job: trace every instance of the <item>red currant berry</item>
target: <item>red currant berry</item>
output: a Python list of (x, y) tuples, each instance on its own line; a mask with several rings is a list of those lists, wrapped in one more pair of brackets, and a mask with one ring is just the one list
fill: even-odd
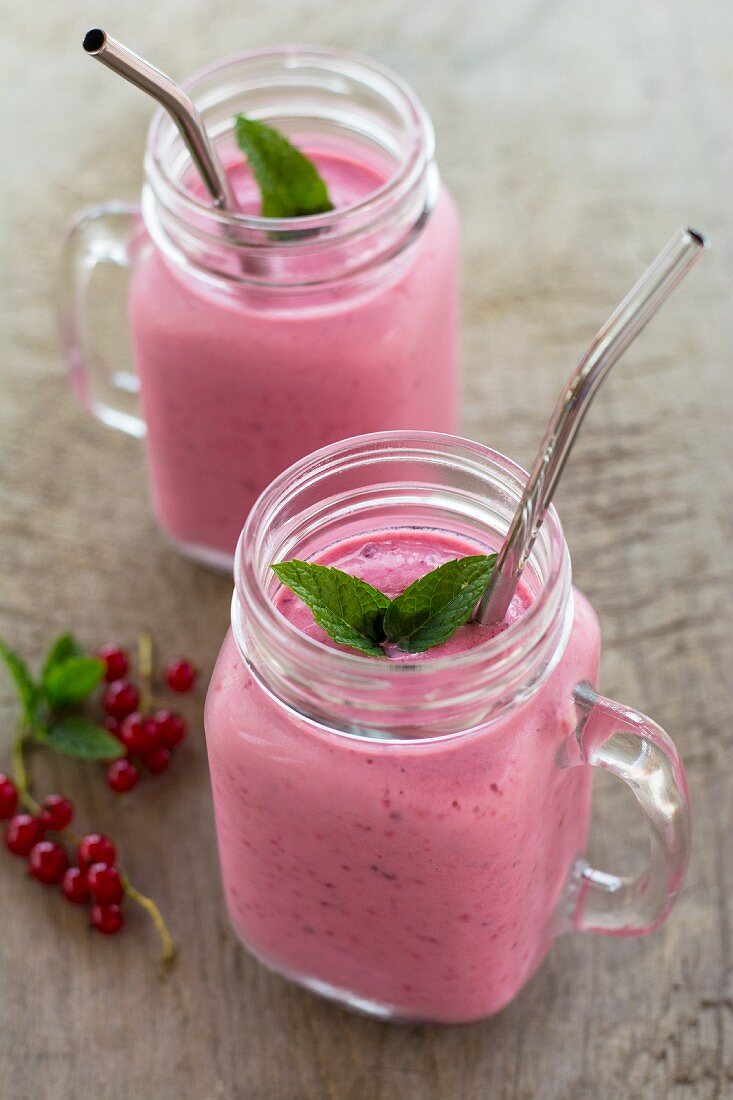
[(0, 820), (8, 819), (12, 817), (15, 812), (18, 802), (18, 794), (16, 786), (10, 778), (3, 773), (0, 773)]
[(127, 759), (123, 758), (115, 761), (110, 765), (107, 771), (107, 783), (110, 788), (117, 793), (125, 793), (133, 789), (137, 784), (140, 778), (140, 772), (137, 766)]
[(159, 774), (165, 771), (169, 767), (171, 760), (171, 755), (170, 750), (161, 745), (144, 754), (141, 759), (144, 766), (151, 774)]
[(95, 903), (91, 910), (91, 926), (98, 931), (107, 935), (115, 934), (120, 931), (124, 923), (124, 915), (119, 905), (112, 903)]
[(166, 709), (161, 709), (154, 714), (153, 719), (156, 727), (159, 743), (169, 749), (175, 748), (185, 736), (186, 726), (184, 719), (171, 711)]
[(107, 715), (103, 721), (103, 727), (110, 733), (119, 738), (120, 732), (120, 721), (116, 718)]
[(123, 896), (123, 888), (120, 875), (116, 868), (108, 866), (103, 863), (95, 863), (88, 869), (87, 876), (89, 888), (95, 901), (105, 903), (119, 903)]
[(193, 686), (196, 678), (196, 670), (193, 664), (187, 660), (183, 659), (172, 661), (168, 664), (166, 671), (166, 676), (168, 684), (172, 690), (182, 693), (188, 692)]
[(48, 885), (55, 885), (61, 882), (68, 867), (68, 858), (65, 851), (60, 845), (46, 840), (43, 840), (34, 845), (29, 854), (29, 871), (39, 881)]
[(13, 817), (10, 821), (5, 834), (5, 843), (9, 850), (19, 856), (28, 856), (32, 848), (43, 839), (44, 830), (40, 820), (26, 813), (22, 813)]
[(102, 705), (108, 715), (119, 720), (136, 710), (139, 700), (139, 693), (136, 687), (126, 679), (119, 679), (112, 682), (105, 691), (102, 701)]
[(66, 871), (63, 877), (62, 884), (62, 892), (68, 901), (75, 904), (83, 904), (90, 900), (91, 894), (88, 883), (86, 872), (77, 867), (70, 867)]
[(72, 803), (62, 795), (53, 794), (48, 796), (43, 800), (39, 817), (42, 824), (47, 830), (58, 831), (64, 829), (70, 824), (74, 816), (74, 808)]
[(116, 861), (116, 850), (112, 841), (104, 835), (95, 833), (85, 836), (80, 843), (78, 849), (78, 860), (80, 867), (85, 868), (96, 863), (103, 863), (112, 867)]
[(157, 728), (152, 719), (135, 711), (123, 718), (120, 726), (119, 737), (123, 744), (127, 748), (129, 753), (136, 755), (141, 755), (156, 748), (158, 743), (158, 733)]
[(124, 649), (114, 644), (108, 644), (101, 647), (98, 653), (98, 657), (105, 662), (105, 673), (104, 678), (109, 683), (124, 677), (129, 669), (129, 660), (127, 654)]

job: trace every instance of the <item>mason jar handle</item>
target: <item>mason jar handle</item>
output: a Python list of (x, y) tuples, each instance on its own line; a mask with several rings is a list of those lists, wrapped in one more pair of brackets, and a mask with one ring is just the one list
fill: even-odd
[(93, 207), (79, 213), (70, 225), (62, 250), (59, 289), (59, 321), (62, 345), (67, 359), (72, 387), (80, 403), (104, 423), (137, 438), (145, 436), (146, 428), (139, 409), (137, 375), (110, 355), (109, 295), (105, 295), (96, 300), (93, 292), (94, 276), (100, 265), (110, 265), (129, 274), (133, 242), (140, 228), (140, 211), (137, 205), (114, 202)]
[(588, 683), (577, 685), (574, 695), (581, 718), (568, 745), (565, 766), (592, 765), (616, 775), (630, 787), (643, 811), (650, 837), (650, 852), (647, 866), (638, 877), (621, 877), (598, 870), (582, 859), (577, 862), (570, 890), (569, 926), (576, 930), (628, 937), (646, 934), (661, 924), (668, 914), (684, 879), (690, 851), (690, 813), (686, 777), (675, 746), (667, 733), (645, 715), (599, 695)]

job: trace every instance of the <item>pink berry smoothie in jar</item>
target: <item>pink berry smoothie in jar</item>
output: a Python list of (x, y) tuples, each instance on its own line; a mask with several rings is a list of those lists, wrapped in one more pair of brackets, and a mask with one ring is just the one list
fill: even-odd
[[(112, 204), (89, 211), (77, 221), (68, 240), (64, 337), (77, 393), (102, 421), (145, 438), (152, 500), (160, 527), (184, 553), (229, 568), (242, 523), (257, 496), (275, 475), (306, 453), (345, 436), (387, 429), (455, 431), (458, 413), (457, 306), (458, 228), (455, 206), (438, 175), (431, 122), (411, 89), (391, 73), (365, 58), (326, 49), (286, 47), (243, 54), (214, 66), (185, 83), (225, 164), (237, 202), (237, 214), (225, 213), (211, 205), (172, 120), (159, 110), (149, 132), (141, 210)], [(260, 217), (260, 194), (232, 132), (238, 112), (276, 127), (312, 159), (327, 184), (334, 211), (289, 219)], [(124, 369), (117, 350), (105, 344), (107, 331), (89, 274), (99, 262), (130, 268), (128, 319), (137, 373)]]
[[(579, 929), (626, 936), (647, 933), (664, 919), (684, 876), (689, 844), (688, 802), (683, 769), (668, 735), (642, 714), (601, 697), (596, 690), (601, 641), (598, 620), (587, 599), (572, 586), (569, 555), (555, 509), (549, 511), (506, 619), (497, 627), (465, 623), (445, 642), (417, 655), (387, 645), (381, 659), (333, 643), (301, 600), (279, 582), (270, 565), (293, 558), (338, 567), (394, 598), (416, 579), (458, 556), (489, 553), (501, 545), (527, 476), (508, 459), (478, 444), (434, 433), (382, 433), (335, 444), (299, 462), (274, 481), (252, 509), (237, 549), (232, 618), (208, 691), (205, 720), (224, 892), (233, 927), (247, 948), (269, 968), (347, 1006), (389, 1019), (456, 1023), (494, 1014), (519, 993), (560, 933)], [(648, 865), (638, 878), (622, 878), (593, 869), (583, 858), (588, 833), (592, 774), (590, 764), (623, 778), (637, 796), (653, 841)]]

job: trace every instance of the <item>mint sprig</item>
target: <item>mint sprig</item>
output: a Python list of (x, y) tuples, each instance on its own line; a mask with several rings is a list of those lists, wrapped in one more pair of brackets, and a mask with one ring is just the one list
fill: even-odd
[(286, 218), (319, 214), (333, 209), (326, 184), (312, 161), (293, 145), (278, 131), (263, 123), (239, 114), (235, 120), (235, 133), (238, 146), (245, 155), (261, 193), (263, 217)]
[(123, 755), (124, 751), (119, 741), (103, 728), (81, 715), (68, 715), (61, 718), (49, 727), (39, 739), (46, 745), (64, 754), (85, 760), (108, 761), (113, 758)]
[(367, 583), (338, 569), (297, 560), (292, 560), (271, 566), (281, 582), (298, 596), (312, 611), (316, 622), (338, 643), (352, 647), (372, 656), (384, 657), (380, 644), (384, 637), (383, 624), (384, 615), (391, 602), (388, 597)]
[(53, 642), (46, 655), (41, 675), (41, 680), (43, 684), (47, 683), (50, 674), (55, 668), (72, 658), (77, 658), (85, 655), (83, 650), (72, 634), (64, 633)]
[(467, 622), (475, 605), (486, 588), (496, 560), (496, 554), (469, 556), (449, 561), (416, 581), (392, 601), (384, 617), (384, 629), (387, 640), (410, 652), (422, 652), (449, 639), (460, 626)]
[(119, 740), (102, 727), (82, 716), (68, 713), (80, 706), (103, 679), (104, 662), (87, 656), (71, 634), (62, 634), (51, 646), (46, 656), (40, 678), (36, 680), (21, 657), (0, 639), (0, 659), (6, 666), (12, 678), (21, 704), (24, 735), (30, 739), (76, 758), (111, 761), (120, 757), (126, 752)]
[(57, 712), (79, 704), (100, 684), (104, 673), (104, 663), (97, 659), (85, 657), (72, 657), (52, 668), (43, 686), (46, 698), (50, 707)]
[(470, 617), (473, 609), (488, 584), (497, 556), (492, 554), (467, 556), (449, 561), (416, 581), (393, 600), (365, 582), (336, 568), (297, 560), (275, 564), (271, 566), (280, 580), (312, 610), (315, 620), (334, 641), (351, 647), (371, 656), (385, 656), (384, 644), (389, 642), (408, 652), (417, 653), (447, 641)]
[(21, 705), (25, 722), (33, 723), (36, 717), (40, 693), (39, 687), (34, 680), (26, 664), (20, 656), (12, 650), (0, 638), (0, 658), (4, 663), (14, 683)]

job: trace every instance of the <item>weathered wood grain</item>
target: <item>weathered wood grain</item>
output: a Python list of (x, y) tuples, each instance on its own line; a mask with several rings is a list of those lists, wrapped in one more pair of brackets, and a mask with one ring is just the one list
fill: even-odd
[[(118, 943), (88, 935), (78, 913), (32, 883), (9, 857), (0, 866), (0, 1095), (3, 1100), (130, 1100), (385, 1100), (401, 1096), (424, 1100), (714, 1100), (733, 1095), (733, 985), (731, 981), (731, 474), (730, 417), (731, 7), (727, 0), (625, 0), (593, 5), (577, 0), (334, 3), (170, 0), (122, 5), (102, 1), (67, 5), (2, 4), (4, 250), (0, 427), (2, 494), (0, 633), (36, 659), (53, 632), (72, 625), (90, 646), (111, 638), (129, 642), (147, 624), (167, 655), (183, 650), (208, 670), (228, 621), (229, 583), (180, 559), (159, 537), (147, 510), (141, 450), (87, 418), (70, 399), (56, 347), (52, 304), (55, 255), (67, 215), (85, 203), (137, 194), (148, 104), (81, 56), (79, 41), (88, 24), (99, 23), (177, 75), (245, 46), (297, 38), (359, 48), (398, 68), (421, 91), (435, 120), (444, 175), (458, 198), (464, 221), (465, 431), (528, 462), (559, 387), (587, 337), (677, 225), (690, 220), (711, 233), (715, 248), (614, 374), (593, 412), (560, 491), (560, 504), (579, 582), (597, 606), (605, 634), (603, 690), (649, 711), (674, 734), (688, 766), (695, 816), (694, 854), (687, 886), (668, 925), (645, 941), (566, 937), (519, 1000), (494, 1020), (464, 1028), (397, 1028), (352, 1017), (267, 974), (237, 945), (225, 919), (219, 886), (198, 698), (187, 707), (196, 731), (171, 776), (118, 802), (74, 764), (52, 764), (41, 778), (77, 793), (82, 819), (123, 837), (133, 875), (159, 897), (181, 944), (180, 962), (166, 985), (155, 978), (153, 935), (138, 916)], [(639, 822), (623, 789), (600, 783), (593, 854), (603, 866), (622, 871), (640, 855)], [(3, 678), (0, 757), (9, 743), (14, 705)]]

